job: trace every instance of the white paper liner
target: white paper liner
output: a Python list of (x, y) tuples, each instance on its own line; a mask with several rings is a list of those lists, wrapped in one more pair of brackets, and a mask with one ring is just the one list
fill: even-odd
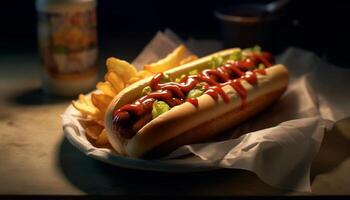
[[(289, 87), (281, 99), (265, 112), (232, 130), (231, 135), (237, 135), (246, 134), (236, 139), (200, 144), (182, 146), (167, 157), (159, 160), (148, 160), (129, 158), (118, 156), (110, 149), (94, 147), (87, 141), (84, 130), (79, 123), (79, 113), (71, 105), (62, 116), (63, 127), (69, 141), (87, 155), (118, 166), (139, 169), (159, 171), (179, 172), (207, 170), (221, 168), (232, 168), (249, 170), (257, 174), (261, 180), (273, 186), (294, 191), (310, 192), (310, 166), (320, 147), (325, 129), (333, 124), (331, 120), (336, 120), (349, 115), (350, 111), (350, 105), (346, 104), (343, 99), (347, 99), (343, 93), (337, 93), (339, 99), (329, 98), (318, 76), (324, 76), (322, 70), (331, 70), (331, 73), (340, 74), (345, 77), (344, 73), (350, 74), (348, 70), (340, 72), (334, 66), (330, 66), (311, 53), (297, 48), (289, 48), (278, 58), (277, 63), (285, 64), (288, 68), (292, 77)], [(159, 31), (154, 39), (149, 43), (133, 63), (140, 68), (146, 63), (152, 62), (168, 54), (181, 42), (174, 33), (168, 31), (167, 35)], [(332, 88), (337, 87), (337, 82), (329, 80)], [(194, 156), (178, 157), (189, 153)], [(215, 50), (219, 44), (215, 44), (213, 48)], [(342, 107), (338, 107), (340, 101)], [(209, 45), (206, 49), (210, 49)]]

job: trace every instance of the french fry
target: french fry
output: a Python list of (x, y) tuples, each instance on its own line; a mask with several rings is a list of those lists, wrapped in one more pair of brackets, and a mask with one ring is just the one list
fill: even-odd
[(128, 83), (131, 84), (138, 81), (142, 79), (143, 78), (139, 77), (135, 76), (137, 77), (133, 77), (129, 79)]
[(113, 87), (116, 93), (119, 93), (123, 88), (124, 90), (125, 85), (124, 82), (120, 76), (118, 75), (113, 71), (108, 71), (110, 72), (107, 72), (105, 76), (105, 80), (109, 82)]
[(186, 56), (187, 49), (186, 48), (184, 45), (181, 45), (174, 50), (174, 51), (169, 54), (164, 58), (154, 63), (147, 65), (144, 66), (144, 69), (154, 73), (162, 72), (177, 66), (180, 65), (181, 60), (183, 60)]
[(85, 129), (86, 131), (86, 136), (93, 140), (97, 140), (99, 137), (99, 136), (104, 128), (105, 127), (98, 125), (94, 125), (96, 126), (90, 126)]
[(83, 116), (92, 115), (96, 116), (96, 115), (100, 114), (100, 112), (96, 107), (91, 104), (90, 103), (85, 96), (81, 94), (80, 96), (79, 94), (79, 100), (75, 101), (72, 101), (73, 106), (83, 114)]
[(103, 94), (99, 94), (93, 93), (91, 96), (91, 100), (94, 106), (98, 108), (102, 113), (105, 113), (107, 108), (109, 104), (112, 100), (113, 98), (107, 95)]
[(106, 63), (108, 71), (112, 71), (119, 75), (123, 80), (126, 83), (132, 77), (136, 76), (137, 72), (136, 68), (129, 63), (123, 60), (118, 59), (113, 57), (111, 57), (107, 59)]
[(95, 144), (101, 146), (109, 144), (108, 138), (107, 135), (106, 129), (103, 129), (101, 133), (99, 135), (95, 143), (97, 143)]
[(154, 74), (149, 71), (145, 70), (141, 70), (139, 71), (138, 71), (136, 76), (141, 78), (145, 78), (150, 76)]
[(131, 84), (137, 81), (150, 76), (154, 74), (149, 71), (145, 70), (140, 70), (142, 71), (138, 71), (136, 76), (133, 77), (129, 79), (128, 84)]
[(79, 100), (81, 103), (88, 104), (88, 100), (87, 100), (85, 95), (81, 94), (79, 94)]
[(100, 90), (105, 94), (111, 97), (114, 97), (117, 93), (111, 84), (111, 82), (110, 84), (107, 80), (106, 82), (98, 82), (96, 86), (96, 88)]
[(96, 123), (97, 124), (103, 126), (104, 126), (105, 122), (104, 121), (104, 117), (105, 113), (99, 112), (99, 114), (95, 115), (89, 115), (85, 116), (85, 119), (95, 121)]
[(95, 126), (100, 124), (96, 121), (98, 120), (85, 118), (81, 118), (79, 119), (78, 120), (80, 124), (81, 124), (84, 129), (85, 129), (90, 126)]
[(185, 58), (180, 61), (180, 65), (182, 65), (193, 61), (198, 59), (199, 58), (195, 55), (191, 55)]
[(104, 127), (105, 125), (104, 119), (104, 115), (103, 113), (103, 118), (99, 119), (95, 119), (98, 124)]

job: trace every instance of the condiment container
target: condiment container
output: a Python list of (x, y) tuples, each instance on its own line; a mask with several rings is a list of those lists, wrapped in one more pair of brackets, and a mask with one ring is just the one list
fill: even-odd
[(38, 14), (38, 45), (41, 58), (42, 68), (42, 84), (44, 91), (52, 94), (64, 96), (71, 96), (90, 91), (94, 88), (98, 78), (98, 71), (97, 62), (98, 50), (97, 45), (96, 0), (36, 0), (36, 7)]
[(252, 4), (239, 4), (237, 5), (231, 5), (218, 8), (213, 15), (219, 20), (221, 35), (225, 48), (236, 47), (240, 47), (244, 48), (251, 47), (255, 45), (260, 45), (270, 51), (275, 52), (283, 46), (284, 39), (281, 30), (284, 30), (282, 17), (281, 13), (269, 13), (264, 10), (264, 5)]

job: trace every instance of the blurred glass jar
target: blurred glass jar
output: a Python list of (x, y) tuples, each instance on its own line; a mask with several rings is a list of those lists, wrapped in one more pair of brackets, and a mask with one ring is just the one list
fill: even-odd
[(247, 48), (256, 45), (261, 45), (263, 48), (273, 52), (279, 51), (284, 45), (284, 36), (281, 31), (284, 31), (284, 22), (282, 13), (270, 13), (266, 12), (264, 4), (235, 4), (233, 5), (228, 5), (218, 8), (214, 13), (215, 17), (219, 20), (220, 28), (222, 39), (226, 48), (237, 47)]
[(97, 47), (96, 0), (36, 0), (36, 7), (38, 14), (38, 43), (42, 66), (42, 86), (45, 92), (63, 96), (72, 96), (81, 93), (88, 92), (94, 88), (98, 78), (97, 56), (98, 52)]

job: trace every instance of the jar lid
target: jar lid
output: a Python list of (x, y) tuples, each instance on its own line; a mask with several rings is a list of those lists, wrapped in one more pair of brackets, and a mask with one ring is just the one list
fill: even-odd
[(51, 10), (53, 6), (54, 7), (57, 6), (61, 7), (64, 6), (77, 5), (86, 4), (92, 6), (96, 6), (96, 0), (36, 0), (36, 9), (42, 11)]

